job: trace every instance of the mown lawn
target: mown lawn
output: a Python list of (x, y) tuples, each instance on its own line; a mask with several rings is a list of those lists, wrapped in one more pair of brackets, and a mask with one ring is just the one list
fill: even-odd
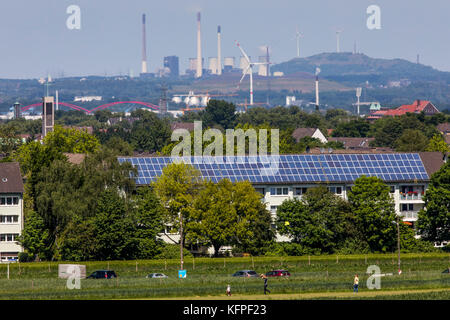
[[(66, 286), (66, 280), (57, 278), (58, 264), (67, 262), (16, 263), (10, 265), (10, 280), (6, 279), (7, 275), (7, 266), (0, 263), (0, 299), (146, 299), (178, 297), (204, 297), (213, 296), (226, 298), (224, 294), (227, 284), (231, 285), (233, 297), (246, 296), (257, 298), (263, 292), (263, 281), (258, 278), (236, 278), (230, 277), (235, 271), (243, 269), (252, 269), (259, 273), (281, 268), (290, 270), (291, 278), (269, 278), (269, 287), (273, 295), (286, 295), (286, 299), (336, 299), (357, 298), (353, 296), (347, 297), (347, 293), (352, 293), (353, 276), (357, 273), (360, 279), (360, 294), (358, 298), (365, 298), (364, 292), (375, 292), (366, 288), (367, 276), (366, 272), (369, 265), (378, 265), (383, 273), (393, 273), (394, 275), (381, 278), (381, 289), (376, 292), (392, 292), (387, 295), (368, 296), (378, 299), (401, 299), (411, 297), (407, 292), (415, 290), (415, 299), (450, 299), (450, 293), (444, 289), (450, 289), (450, 275), (440, 273), (450, 266), (450, 254), (433, 254), (402, 254), (402, 275), (397, 275), (397, 258), (395, 254), (376, 255), (277, 257), (219, 258), (185, 259), (186, 279), (177, 279), (179, 260), (150, 260), (128, 261), (76, 262), (87, 266), (87, 274), (99, 269), (112, 269), (117, 273), (118, 279), (103, 280), (81, 279), (81, 290), (69, 290)], [(153, 272), (162, 272), (170, 277), (167, 279), (145, 279), (146, 275)], [(321, 296), (313, 293), (328, 293)]]

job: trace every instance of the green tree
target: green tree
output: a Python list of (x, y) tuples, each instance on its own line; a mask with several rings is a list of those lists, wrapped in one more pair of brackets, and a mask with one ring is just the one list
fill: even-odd
[(260, 198), (262, 196), (247, 182), (238, 182), (234, 184), (229, 179), (225, 179), (215, 184), (212, 182), (207, 182), (204, 189), (200, 193), (194, 204), (194, 209), (191, 214), (189, 223), (186, 224), (186, 229), (187, 239), (194, 243), (198, 242), (204, 245), (213, 245), (216, 257), (219, 252), (219, 248), (224, 245), (234, 245), (247, 252), (254, 254), (259, 254), (269, 245), (273, 239), (273, 233), (270, 226), (271, 222), (270, 214), (266, 209)]
[(238, 217), (237, 232), (236, 246), (245, 252), (247, 252), (255, 255), (262, 254), (266, 247), (271, 245), (275, 237), (274, 232), (271, 227), (272, 219), (270, 213), (266, 208), (266, 204), (261, 201), (261, 194), (255, 190), (249, 181), (241, 181), (234, 184), (232, 201)]
[(435, 172), (431, 178), (431, 182), (424, 197), (425, 204), (423, 209), (419, 211), (417, 224), (419, 232), (424, 240), (441, 242), (442, 241), (448, 241), (450, 238), (450, 162), (446, 162), (439, 171)]
[(97, 138), (84, 130), (73, 129), (71, 128), (66, 129), (59, 126), (55, 126), (53, 131), (50, 132), (44, 137), (43, 142), (47, 147), (58, 151), (62, 153), (91, 153), (95, 151), (99, 146), (99, 142)]
[(203, 245), (212, 245), (214, 249), (214, 254), (217, 256), (219, 252), (219, 248), (224, 245), (230, 245), (235, 241), (238, 218), (237, 214), (232, 202), (233, 185), (227, 178), (216, 184), (212, 182), (207, 182), (204, 189), (200, 193), (194, 204), (194, 209), (191, 213), (190, 220), (186, 225), (186, 240), (192, 243), (199, 243)]
[(354, 120), (347, 122), (345, 122), (338, 124), (335, 130), (333, 130), (332, 135), (334, 137), (367, 137), (368, 133), (370, 129), (370, 124), (366, 121), (362, 119), (356, 119), (358, 120)]
[(349, 224), (352, 221), (348, 204), (341, 198), (329, 192), (326, 187), (322, 187), (310, 188), (304, 196), (300, 199), (295, 199), (284, 201), (277, 211), (277, 229), (280, 234), (291, 237), (293, 242), (312, 249), (317, 249), (323, 252), (333, 252), (349, 235), (351, 228)]
[(212, 127), (218, 124), (221, 128), (226, 129), (233, 128), (235, 124), (236, 114), (236, 108), (234, 104), (227, 102), (223, 100), (210, 100), (207, 105), (204, 112), (203, 116), (203, 120), (206, 126)]
[(390, 193), (389, 187), (380, 179), (376, 177), (370, 177), (362, 176), (355, 180), (355, 183), (348, 195), (349, 201), (356, 220), (356, 225), (360, 233), (368, 244), (372, 251), (383, 252), (388, 252), (395, 248), (397, 235), (395, 226), (396, 216), (394, 205), (394, 201)]
[(103, 260), (135, 259), (137, 254), (139, 245), (134, 236), (135, 232), (135, 226), (131, 217), (127, 215), (128, 207), (127, 201), (115, 190), (111, 189), (107, 189), (100, 195), (95, 215), (92, 219), (94, 237), (92, 240), (95, 244), (97, 252), (96, 259)]
[(161, 151), (164, 146), (170, 141), (171, 132), (169, 123), (167, 119), (160, 119), (154, 112), (143, 110), (138, 110), (132, 113), (132, 117), (137, 117), (140, 119), (133, 123), (128, 142), (134, 146), (134, 149), (139, 151), (154, 152)]
[(183, 230), (185, 221), (189, 218), (194, 203), (200, 189), (202, 188), (203, 184), (199, 171), (192, 166), (182, 162), (180, 163), (172, 163), (163, 168), (162, 174), (154, 184), (154, 189), (163, 206), (166, 210), (165, 219), (165, 224), (172, 226), (173, 231), (178, 231), (180, 235), (180, 242), (179, 240), (181, 259), (181, 269), (183, 269), (183, 258), (182, 254), (184, 246), (185, 235)]
[(19, 238), (19, 242), (30, 254), (39, 258), (46, 258), (50, 257), (48, 245), (49, 235), (48, 231), (45, 227), (44, 221), (35, 211), (30, 211), (27, 215), (25, 219), (24, 228)]
[(450, 148), (440, 134), (435, 134), (430, 140), (428, 145), (425, 150), (425, 151), (434, 152), (440, 152), (443, 154), (449, 153), (450, 152)]
[(164, 210), (155, 193), (150, 187), (143, 187), (138, 190), (136, 198), (135, 196), (136, 205), (134, 218), (136, 227), (134, 235), (137, 241), (137, 254), (140, 259), (150, 259), (161, 253), (162, 243), (157, 237), (164, 229), (163, 217), (164, 215)]
[(395, 141), (395, 145), (396, 151), (407, 152), (424, 151), (428, 144), (428, 139), (421, 131), (412, 129), (406, 129), (399, 138)]

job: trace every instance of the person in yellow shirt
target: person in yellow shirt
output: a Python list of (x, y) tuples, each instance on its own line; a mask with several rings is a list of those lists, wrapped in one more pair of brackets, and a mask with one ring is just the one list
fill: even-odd
[(354, 278), (354, 283), (353, 285), (354, 293), (358, 293), (359, 279), (357, 273)]

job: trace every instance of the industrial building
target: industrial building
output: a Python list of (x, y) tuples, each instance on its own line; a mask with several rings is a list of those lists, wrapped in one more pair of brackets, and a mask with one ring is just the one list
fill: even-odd
[(163, 62), (164, 68), (168, 68), (170, 70), (169, 75), (171, 77), (178, 77), (179, 75), (179, 60), (178, 56), (165, 56)]
[(19, 253), (23, 251), (23, 249), (17, 241), (17, 237), (22, 233), (24, 223), (23, 208), (23, 199), (24, 187), (18, 163), (0, 163), (0, 262), (3, 262), (17, 259)]
[[(310, 188), (320, 185), (326, 185), (330, 191), (346, 199), (349, 191), (357, 178), (363, 175), (380, 177), (389, 186), (395, 203), (395, 211), (414, 228), (418, 217), (418, 213), (424, 206), (423, 196), (427, 189), (432, 174), (440, 169), (443, 164), (442, 154), (438, 152), (408, 153), (371, 153), (327, 154), (302, 154), (258, 157), (254, 156), (214, 157), (188, 157), (185, 162), (190, 163), (200, 171), (203, 178), (215, 182), (227, 178), (234, 182), (246, 180), (250, 181), (256, 190), (262, 194), (262, 198), (275, 221), (277, 208), (281, 205), (284, 200), (300, 197)], [(161, 175), (163, 167), (174, 161), (171, 157), (119, 157), (119, 162), (128, 161), (137, 168), (136, 185), (141, 186), (149, 185)], [(277, 241), (286, 241), (289, 239), (278, 236)], [(177, 235), (170, 235), (172, 239)]]

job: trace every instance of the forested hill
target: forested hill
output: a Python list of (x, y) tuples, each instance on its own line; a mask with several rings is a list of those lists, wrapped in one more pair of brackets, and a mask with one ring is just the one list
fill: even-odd
[(323, 53), (305, 58), (296, 58), (276, 65), (271, 68), (272, 71), (282, 71), (285, 75), (301, 72), (308, 72), (314, 74), (317, 66), (321, 69), (321, 77), (341, 82), (356, 84), (368, 81), (372, 84), (385, 84), (390, 81), (398, 81), (404, 79), (414, 82), (420, 82), (427, 81), (444, 83), (450, 86), (450, 72), (443, 72), (426, 65), (414, 63), (403, 59), (382, 59), (372, 58), (364, 54), (342, 53)]

